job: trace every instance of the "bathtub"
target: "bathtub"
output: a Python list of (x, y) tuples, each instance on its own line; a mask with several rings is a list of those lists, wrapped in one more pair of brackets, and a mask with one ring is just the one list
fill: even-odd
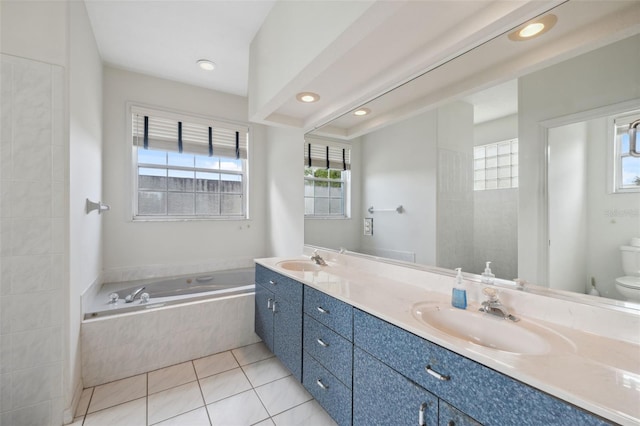
[[(82, 363), (83, 385), (89, 387), (151, 371), (260, 341), (259, 337), (254, 333), (254, 267), (186, 276), (103, 284), (99, 291), (83, 305), (84, 318), (81, 325)], [(141, 303), (139, 296), (131, 303), (125, 303), (125, 296), (142, 287), (150, 296), (148, 303)], [(117, 293), (119, 297), (117, 303), (110, 303), (110, 293)]]

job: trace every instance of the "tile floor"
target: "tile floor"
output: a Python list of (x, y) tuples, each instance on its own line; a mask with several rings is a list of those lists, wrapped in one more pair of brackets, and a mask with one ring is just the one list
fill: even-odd
[(262, 342), (109, 383), (84, 390), (72, 426), (145, 426), (149, 425), (176, 426), (229, 426), (233, 425), (288, 426), (298, 425), (313, 426), (335, 425), (335, 423), (313, 398), (267, 348)]

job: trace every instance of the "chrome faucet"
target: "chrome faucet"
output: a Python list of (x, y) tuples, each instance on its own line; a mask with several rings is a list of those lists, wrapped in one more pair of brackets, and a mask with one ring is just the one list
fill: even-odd
[(309, 258), (312, 260), (318, 265), (325, 266), (327, 265), (323, 258), (319, 255), (317, 250), (314, 250), (313, 255)]
[(487, 287), (483, 289), (483, 293), (489, 298), (482, 302), (481, 306), (478, 311), (482, 312), (515, 322), (519, 321), (519, 318), (516, 317), (509, 313), (505, 306), (502, 304), (498, 298), (498, 291), (492, 288)]
[(133, 302), (137, 295), (141, 293), (145, 288), (146, 287), (141, 287), (125, 297), (125, 301), (126, 303), (130, 303)]

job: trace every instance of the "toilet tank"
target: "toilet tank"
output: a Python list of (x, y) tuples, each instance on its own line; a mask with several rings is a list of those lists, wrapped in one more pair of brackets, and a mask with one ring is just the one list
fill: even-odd
[(622, 264), (625, 275), (630, 276), (640, 276), (640, 247), (630, 246), (621, 246), (620, 249), (621, 250)]

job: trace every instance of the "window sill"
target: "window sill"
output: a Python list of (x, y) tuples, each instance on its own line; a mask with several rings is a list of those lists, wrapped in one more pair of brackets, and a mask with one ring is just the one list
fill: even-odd
[(305, 221), (306, 219), (319, 220), (350, 220), (351, 218), (352, 217), (340, 216), (319, 216), (305, 215)]
[(181, 217), (165, 217), (143, 216), (135, 216), (130, 220), (133, 222), (190, 222), (213, 221), (249, 221), (249, 218), (245, 216), (217, 216), (195, 217), (191, 216)]

